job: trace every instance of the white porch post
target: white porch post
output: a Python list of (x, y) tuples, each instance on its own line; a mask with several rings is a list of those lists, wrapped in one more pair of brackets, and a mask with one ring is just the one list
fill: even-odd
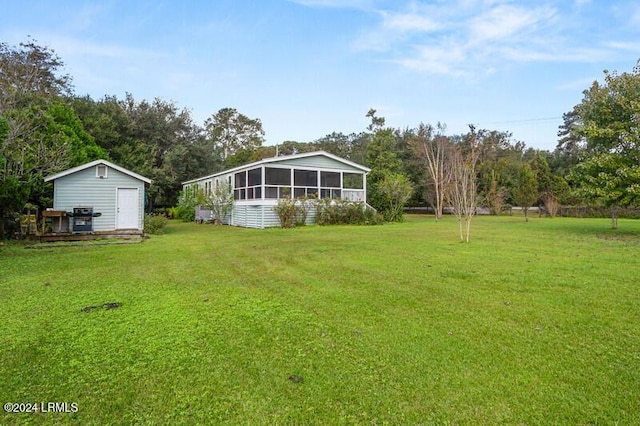
[(367, 174), (365, 173), (363, 173), (363, 187), (364, 191), (363, 198), (366, 205), (367, 203), (367, 178), (366, 180)]

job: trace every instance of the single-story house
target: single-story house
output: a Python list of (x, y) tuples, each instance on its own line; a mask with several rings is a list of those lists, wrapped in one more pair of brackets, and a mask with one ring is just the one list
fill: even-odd
[(43, 216), (59, 216), (60, 223), (64, 224), (59, 231), (88, 232), (132, 231), (144, 231), (145, 184), (150, 184), (151, 180), (108, 161), (100, 159), (46, 177), (44, 182), (53, 182), (54, 188), (53, 209), (48, 209), (49, 214), (45, 211)]
[[(366, 167), (324, 151), (312, 152), (269, 158), (207, 176), (183, 182), (183, 189), (187, 190), (196, 186), (207, 194), (211, 194), (218, 184), (229, 184), (234, 196), (234, 204), (231, 214), (222, 222), (235, 226), (258, 228), (264, 228), (280, 225), (278, 217), (274, 210), (278, 200), (287, 197), (313, 196), (322, 199), (345, 199), (366, 204), (366, 176), (370, 169)], [(311, 224), (315, 219), (315, 212), (313, 209), (306, 220)], [(202, 214), (207, 212), (197, 207), (197, 213)], [(200, 217), (206, 221), (212, 217)]]

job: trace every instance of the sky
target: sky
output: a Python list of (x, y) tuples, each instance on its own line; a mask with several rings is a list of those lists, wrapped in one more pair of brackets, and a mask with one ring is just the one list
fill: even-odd
[(190, 110), (195, 122), (201, 125), (220, 109), (229, 107), (262, 122), (267, 146), (289, 140), (310, 142), (333, 132), (354, 133), (365, 131), (369, 121), (365, 114), (372, 108), (393, 128), (414, 128), (421, 124), (445, 124), (449, 135), (465, 133), (471, 123), (478, 128), (511, 132), (513, 140), (537, 149), (554, 150), (563, 114), (581, 101), (583, 92), (596, 80), (603, 81), (603, 70), (630, 72), (640, 57), (640, 2), (623, 0), (543, 0), (521, 1), (493, 0), (207, 0), (171, 0), (37, 1), (3, 1), (0, 17), (0, 40), (14, 47), (30, 38), (54, 50), (65, 63), (64, 71), (72, 76), (76, 94), (98, 99), (111, 94), (123, 99), (128, 92), (137, 100), (160, 98)]

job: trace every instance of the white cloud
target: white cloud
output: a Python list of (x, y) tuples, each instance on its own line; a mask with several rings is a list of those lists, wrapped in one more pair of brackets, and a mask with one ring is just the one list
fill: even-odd
[(633, 4), (635, 5), (631, 6), (631, 10), (629, 16), (630, 21), (631, 25), (638, 26), (640, 26), (640, 4)]
[(464, 63), (467, 59), (468, 53), (463, 47), (452, 45), (450, 46), (442, 45), (440, 46), (419, 46), (415, 48), (416, 55), (406, 57), (397, 61), (397, 62), (405, 67), (413, 70), (435, 74), (447, 74), (457, 76), (463, 76)]
[(412, 13), (402, 13), (396, 14), (383, 11), (381, 13), (384, 19), (384, 27), (392, 31), (409, 32), (431, 32), (443, 28), (443, 25), (430, 17), (422, 16)]
[(612, 41), (605, 44), (612, 49), (623, 50), (633, 52), (640, 54), (640, 42), (632, 41), (621, 41), (623, 42), (616, 41)]
[(95, 19), (105, 12), (107, 9), (104, 4), (87, 4), (75, 11), (75, 13), (71, 14), (66, 24), (75, 30), (84, 30), (94, 25)]
[(375, 0), (287, 0), (293, 3), (308, 7), (333, 8), (344, 8), (359, 9), (368, 10), (372, 9), (375, 5)]
[[(383, 52), (393, 56), (390, 60), (412, 70), (435, 74), (446, 74), (454, 76), (486, 75), (508, 63), (541, 62), (566, 62), (591, 63), (615, 59), (617, 51), (638, 51), (638, 42), (608, 42), (601, 40), (594, 42), (576, 35), (577, 15), (568, 15), (567, 9), (562, 9), (538, 3), (528, 6), (510, 0), (459, 0), (455, 3), (440, 1), (425, 3), (413, 2), (400, 9), (387, 8), (378, 12), (381, 19), (375, 29), (368, 32), (357, 41), (356, 46), (360, 49)], [(588, 1), (576, 0), (574, 5), (588, 7)]]
[(610, 49), (594, 47), (592, 48), (576, 48), (569, 50), (558, 50), (550, 48), (546, 50), (539, 50), (525, 49), (510, 47), (506, 47), (501, 50), (504, 57), (511, 60), (522, 62), (568, 62), (591, 63), (607, 61), (614, 59), (614, 53)]
[(537, 26), (552, 18), (555, 13), (553, 9), (546, 8), (528, 9), (506, 5), (499, 5), (472, 19), (469, 25), (469, 38), (477, 42), (480, 41), (503, 40), (513, 37), (520, 38), (536, 30)]
[(55, 46), (55, 50), (63, 57), (78, 56), (88, 56), (112, 58), (149, 58), (147, 59), (168, 57), (168, 53), (162, 53), (150, 50), (114, 44), (95, 43), (91, 41), (51, 34), (46, 36), (46, 40)]
[(593, 84), (594, 78), (587, 77), (585, 78), (581, 78), (569, 81), (566, 82), (557, 86), (557, 90), (569, 91), (574, 93), (578, 93), (583, 90), (587, 89)]
[(579, 8), (580, 7), (590, 4), (593, 1), (591, 0), (574, 0), (574, 6)]

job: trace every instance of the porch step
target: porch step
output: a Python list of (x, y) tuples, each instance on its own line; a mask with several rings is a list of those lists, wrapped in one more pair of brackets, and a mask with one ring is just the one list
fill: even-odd
[(86, 241), (104, 239), (124, 239), (128, 240), (137, 239), (141, 239), (145, 237), (144, 232), (137, 230), (128, 230), (124, 231), (109, 231), (78, 234), (66, 233), (56, 233), (42, 234), (37, 237), (42, 242), (74, 241)]

